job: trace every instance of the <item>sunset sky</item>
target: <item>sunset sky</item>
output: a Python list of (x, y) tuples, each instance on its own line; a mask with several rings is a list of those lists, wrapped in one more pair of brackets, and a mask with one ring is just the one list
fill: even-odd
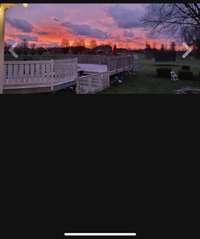
[(153, 46), (160, 47), (161, 42), (162, 43), (169, 45), (174, 39), (168, 37), (154, 36), (150, 33), (150, 29), (144, 28), (141, 22), (141, 18), (143, 17), (147, 4), (76, 4), (30, 4), (28, 9), (20, 6), (9, 9), (7, 13), (6, 24), (6, 42), (10, 44), (21, 41), (25, 38), (30, 44), (34, 43), (45, 47), (52, 46), (60, 46), (63, 40), (68, 40), (71, 46), (83, 44), (90, 48), (91, 44), (91, 40), (95, 40), (97, 44), (108, 44), (112, 45), (117, 44), (117, 47), (138, 48), (144, 48), (146, 41), (150, 42)]

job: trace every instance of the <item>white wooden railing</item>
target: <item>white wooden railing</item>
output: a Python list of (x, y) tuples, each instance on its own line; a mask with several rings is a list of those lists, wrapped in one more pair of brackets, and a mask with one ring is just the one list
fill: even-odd
[(111, 56), (101, 55), (77, 55), (73, 54), (75, 55), (68, 55), (68, 57), (77, 57), (78, 59), (78, 63), (83, 64), (100, 64), (107, 65), (108, 70), (111, 74), (115, 74), (119, 72), (128, 71), (133, 69), (134, 67), (135, 61), (133, 53), (132, 55)]
[(108, 72), (104, 72), (102, 73), (92, 74), (84, 76), (77, 78), (76, 85), (76, 93), (79, 94), (94, 94), (103, 90), (110, 87), (109, 73)]
[[(91, 94), (96, 93), (105, 89), (110, 86), (110, 81), (109, 79), (112, 74), (116, 74), (120, 72), (132, 70), (134, 64), (134, 60), (133, 56), (114, 56), (110, 57), (104, 56), (99, 56), (96, 62), (95, 57), (90, 58), (83, 55), (81, 59), (77, 58), (69, 58), (62, 60), (31, 61), (9, 61), (5, 62), (5, 66), (4, 89), (42, 87), (51, 87), (51, 90), (54, 90), (54, 86), (61, 85), (70, 82), (76, 83), (76, 93), (81, 94)], [(94, 62), (104, 64), (107, 66), (107, 72), (90, 74), (82, 77), (78, 77), (78, 60), (85, 63), (86, 62), (94, 63)]]
[(59, 60), (39, 61), (7, 61), (5, 64), (5, 75), (4, 86), (27, 86), (27, 87), (32, 85), (37, 86), (54, 86), (54, 85), (76, 80), (77, 76), (77, 72), (78, 66), (76, 57), (72, 59)]

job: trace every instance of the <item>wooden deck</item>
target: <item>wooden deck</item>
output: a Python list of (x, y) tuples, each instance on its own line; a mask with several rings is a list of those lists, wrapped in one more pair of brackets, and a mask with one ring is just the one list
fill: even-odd
[(90, 56), (88, 56), (82, 55), (78, 56), (78, 62), (80, 67), (86, 74), (86, 76), (79, 77), (76, 82), (76, 93), (79, 94), (94, 94), (103, 90), (110, 87), (110, 77), (117, 74), (128, 71), (132, 71), (134, 66), (134, 58), (131, 54), (131, 56)]
[[(9, 61), (5, 63), (5, 72), (4, 93), (23, 93), (46, 92), (55, 91), (66, 88), (73, 85), (76, 85), (76, 94), (92, 94), (102, 90), (110, 86), (110, 76), (118, 73), (132, 70), (134, 65), (134, 60), (133, 56), (94, 56), (80, 55), (68, 56), (63, 60), (35, 61)], [(78, 71), (83, 71), (86, 75), (78, 77)]]
[(99, 73), (108, 72), (108, 68), (107, 65), (93, 64), (78, 64), (79, 70), (80, 71), (88, 72), (90, 73), (94, 72), (95, 73)]
[(5, 67), (5, 74), (4, 93), (25, 93), (44, 92), (53, 91), (61, 89), (70, 86), (75, 83), (78, 76), (77, 65), (77, 57), (72, 59), (61, 60), (39, 61), (12, 61), (6, 62)]
[(106, 65), (109, 73), (111, 75), (121, 72), (126, 71), (133, 69), (134, 63), (134, 55), (115, 56), (94, 55), (93, 55), (66, 55), (69, 57), (77, 57), (78, 61), (78, 64), (85, 64), (102, 65)]

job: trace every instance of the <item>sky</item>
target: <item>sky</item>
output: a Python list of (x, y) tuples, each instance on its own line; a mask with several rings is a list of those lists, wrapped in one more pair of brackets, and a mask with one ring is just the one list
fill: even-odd
[(168, 45), (174, 40), (168, 37), (160, 36), (152, 36), (150, 29), (144, 27), (141, 20), (145, 13), (147, 4), (29, 4), (29, 8), (24, 8), (20, 6), (8, 9), (6, 20), (6, 42), (12, 44), (26, 39), (29, 44), (35, 44), (39, 46), (48, 47), (59, 46), (64, 42), (72, 46), (83, 45), (90, 48), (94, 42), (98, 45), (101, 44), (110, 44), (112, 47), (115, 43), (119, 47), (123, 47), (135, 49), (144, 48), (147, 41), (154, 47), (160, 47), (161, 43)]

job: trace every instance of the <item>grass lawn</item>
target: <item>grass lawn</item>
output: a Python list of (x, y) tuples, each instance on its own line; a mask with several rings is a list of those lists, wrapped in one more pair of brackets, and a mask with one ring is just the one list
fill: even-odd
[[(175, 91), (183, 87), (193, 87), (200, 88), (200, 79), (197, 77), (200, 72), (200, 61), (194, 60), (196, 61), (179, 60), (176, 64), (186, 65), (190, 65), (191, 71), (195, 74), (196, 80), (192, 81), (188, 80), (184, 80), (172, 81), (170, 79), (157, 77), (156, 72), (156, 68), (155, 63), (149, 60), (144, 60), (144, 59), (139, 61), (140, 67), (136, 75), (127, 76), (123, 84), (119, 85), (112, 86), (101, 93), (102, 94), (175, 94)], [(180, 68), (180, 66), (176, 66), (172, 68), (177, 73)]]

